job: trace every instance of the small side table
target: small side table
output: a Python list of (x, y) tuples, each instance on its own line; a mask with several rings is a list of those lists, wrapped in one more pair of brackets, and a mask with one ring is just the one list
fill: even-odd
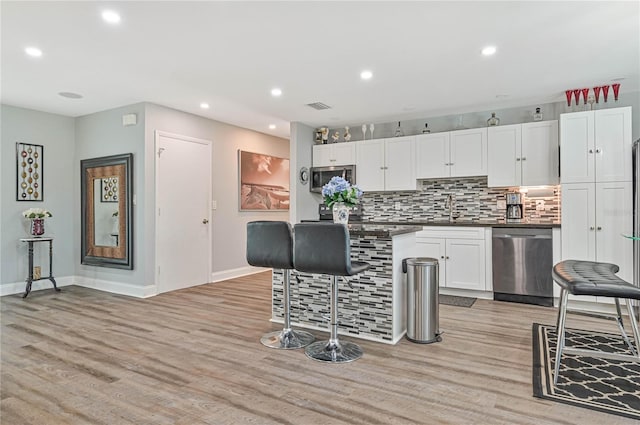
[(60, 292), (52, 273), (52, 260), (53, 250), (52, 246), (53, 238), (49, 237), (34, 237), (30, 238), (21, 238), (20, 241), (28, 243), (28, 276), (26, 282), (26, 290), (22, 297), (26, 298), (31, 291), (32, 283), (34, 281), (33, 276), (33, 260), (34, 242), (49, 242), (49, 276), (36, 280), (42, 280), (49, 279), (52, 283), (55, 291)]

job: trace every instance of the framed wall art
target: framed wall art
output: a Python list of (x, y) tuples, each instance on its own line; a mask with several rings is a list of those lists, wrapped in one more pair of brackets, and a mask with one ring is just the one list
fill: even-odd
[(107, 202), (116, 203), (119, 201), (118, 190), (118, 177), (109, 177), (101, 179), (101, 185), (100, 202)]
[(240, 192), (239, 197), (239, 211), (284, 211), (289, 210), (290, 200), (290, 164), (289, 159), (239, 150), (238, 154)]
[(38, 145), (18, 142), (16, 145), (16, 168), (17, 172), (16, 187), (16, 201), (43, 201), (43, 145)]

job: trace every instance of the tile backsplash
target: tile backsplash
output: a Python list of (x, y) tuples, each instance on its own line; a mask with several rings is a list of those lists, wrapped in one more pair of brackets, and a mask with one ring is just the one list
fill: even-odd
[[(505, 219), (505, 209), (497, 209), (497, 201), (506, 199), (505, 194), (520, 188), (488, 188), (486, 176), (468, 178), (429, 180), (418, 181), (418, 191), (394, 192), (375, 192), (365, 193), (362, 199), (365, 220), (376, 221), (418, 221), (447, 220), (449, 216), (447, 205), (448, 195), (452, 195), (454, 202), (454, 213), (458, 213), (458, 220), (500, 220)], [(553, 191), (553, 196), (533, 198), (523, 195), (525, 221), (537, 223), (556, 223), (560, 221), (560, 193), (559, 186), (554, 186)], [(544, 201), (543, 210), (536, 210), (536, 201)]]

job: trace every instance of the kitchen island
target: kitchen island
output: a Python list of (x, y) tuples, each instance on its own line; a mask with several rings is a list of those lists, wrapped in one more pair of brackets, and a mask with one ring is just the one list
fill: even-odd
[[(339, 284), (338, 310), (340, 319), (339, 334), (392, 344), (397, 343), (406, 331), (406, 287), (402, 270), (402, 262), (404, 258), (415, 256), (416, 250), (416, 233), (422, 230), (422, 226), (375, 224), (361, 224), (349, 224), (352, 260), (367, 262), (372, 266), (366, 271), (349, 279), (352, 288), (342, 280)], [(301, 273), (294, 271), (293, 275), (299, 277), (299, 283), (294, 276), (291, 280), (291, 321), (293, 326), (328, 331), (329, 298), (330, 276), (317, 274)], [(272, 321), (282, 322), (283, 290), (283, 270), (274, 270), (272, 282)]]

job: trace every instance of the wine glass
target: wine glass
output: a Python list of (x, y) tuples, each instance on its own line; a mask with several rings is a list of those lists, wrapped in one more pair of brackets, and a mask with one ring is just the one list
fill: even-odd
[(588, 94), (589, 92), (589, 88), (584, 88), (580, 91), (582, 91), (583, 99), (585, 107), (586, 107)]
[(571, 102), (572, 94), (573, 94), (572, 90), (566, 90), (565, 92), (567, 103), (567, 107), (570, 108), (571, 106)]
[(595, 103), (598, 104), (599, 102), (600, 92), (602, 88), (603, 87), (598, 86), (597, 87), (593, 87), (593, 89), (595, 96)]
[(366, 138), (366, 134), (367, 126), (368, 125), (364, 124), (362, 125), (363, 139), (364, 141)]
[(607, 86), (602, 86), (602, 90), (604, 102), (606, 103), (608, 99), (609, 85), (605, 85)]
[(619, 93), (620, 83), (616, 83), (611, 86), (613, 90), (614, 96), (614, 101), (617, 102)]
[(369, 127), (371, 134), (371, 139), (373, 139), (373, 136), (375, 127), (373, 123), (372, 124), (371, 123)]
[(575, 100), (575, 106), (578, 107), (579, 107), (579, 103), (580, 95), (581, 90), (579, 89), (574, 89), (573, 92)]

